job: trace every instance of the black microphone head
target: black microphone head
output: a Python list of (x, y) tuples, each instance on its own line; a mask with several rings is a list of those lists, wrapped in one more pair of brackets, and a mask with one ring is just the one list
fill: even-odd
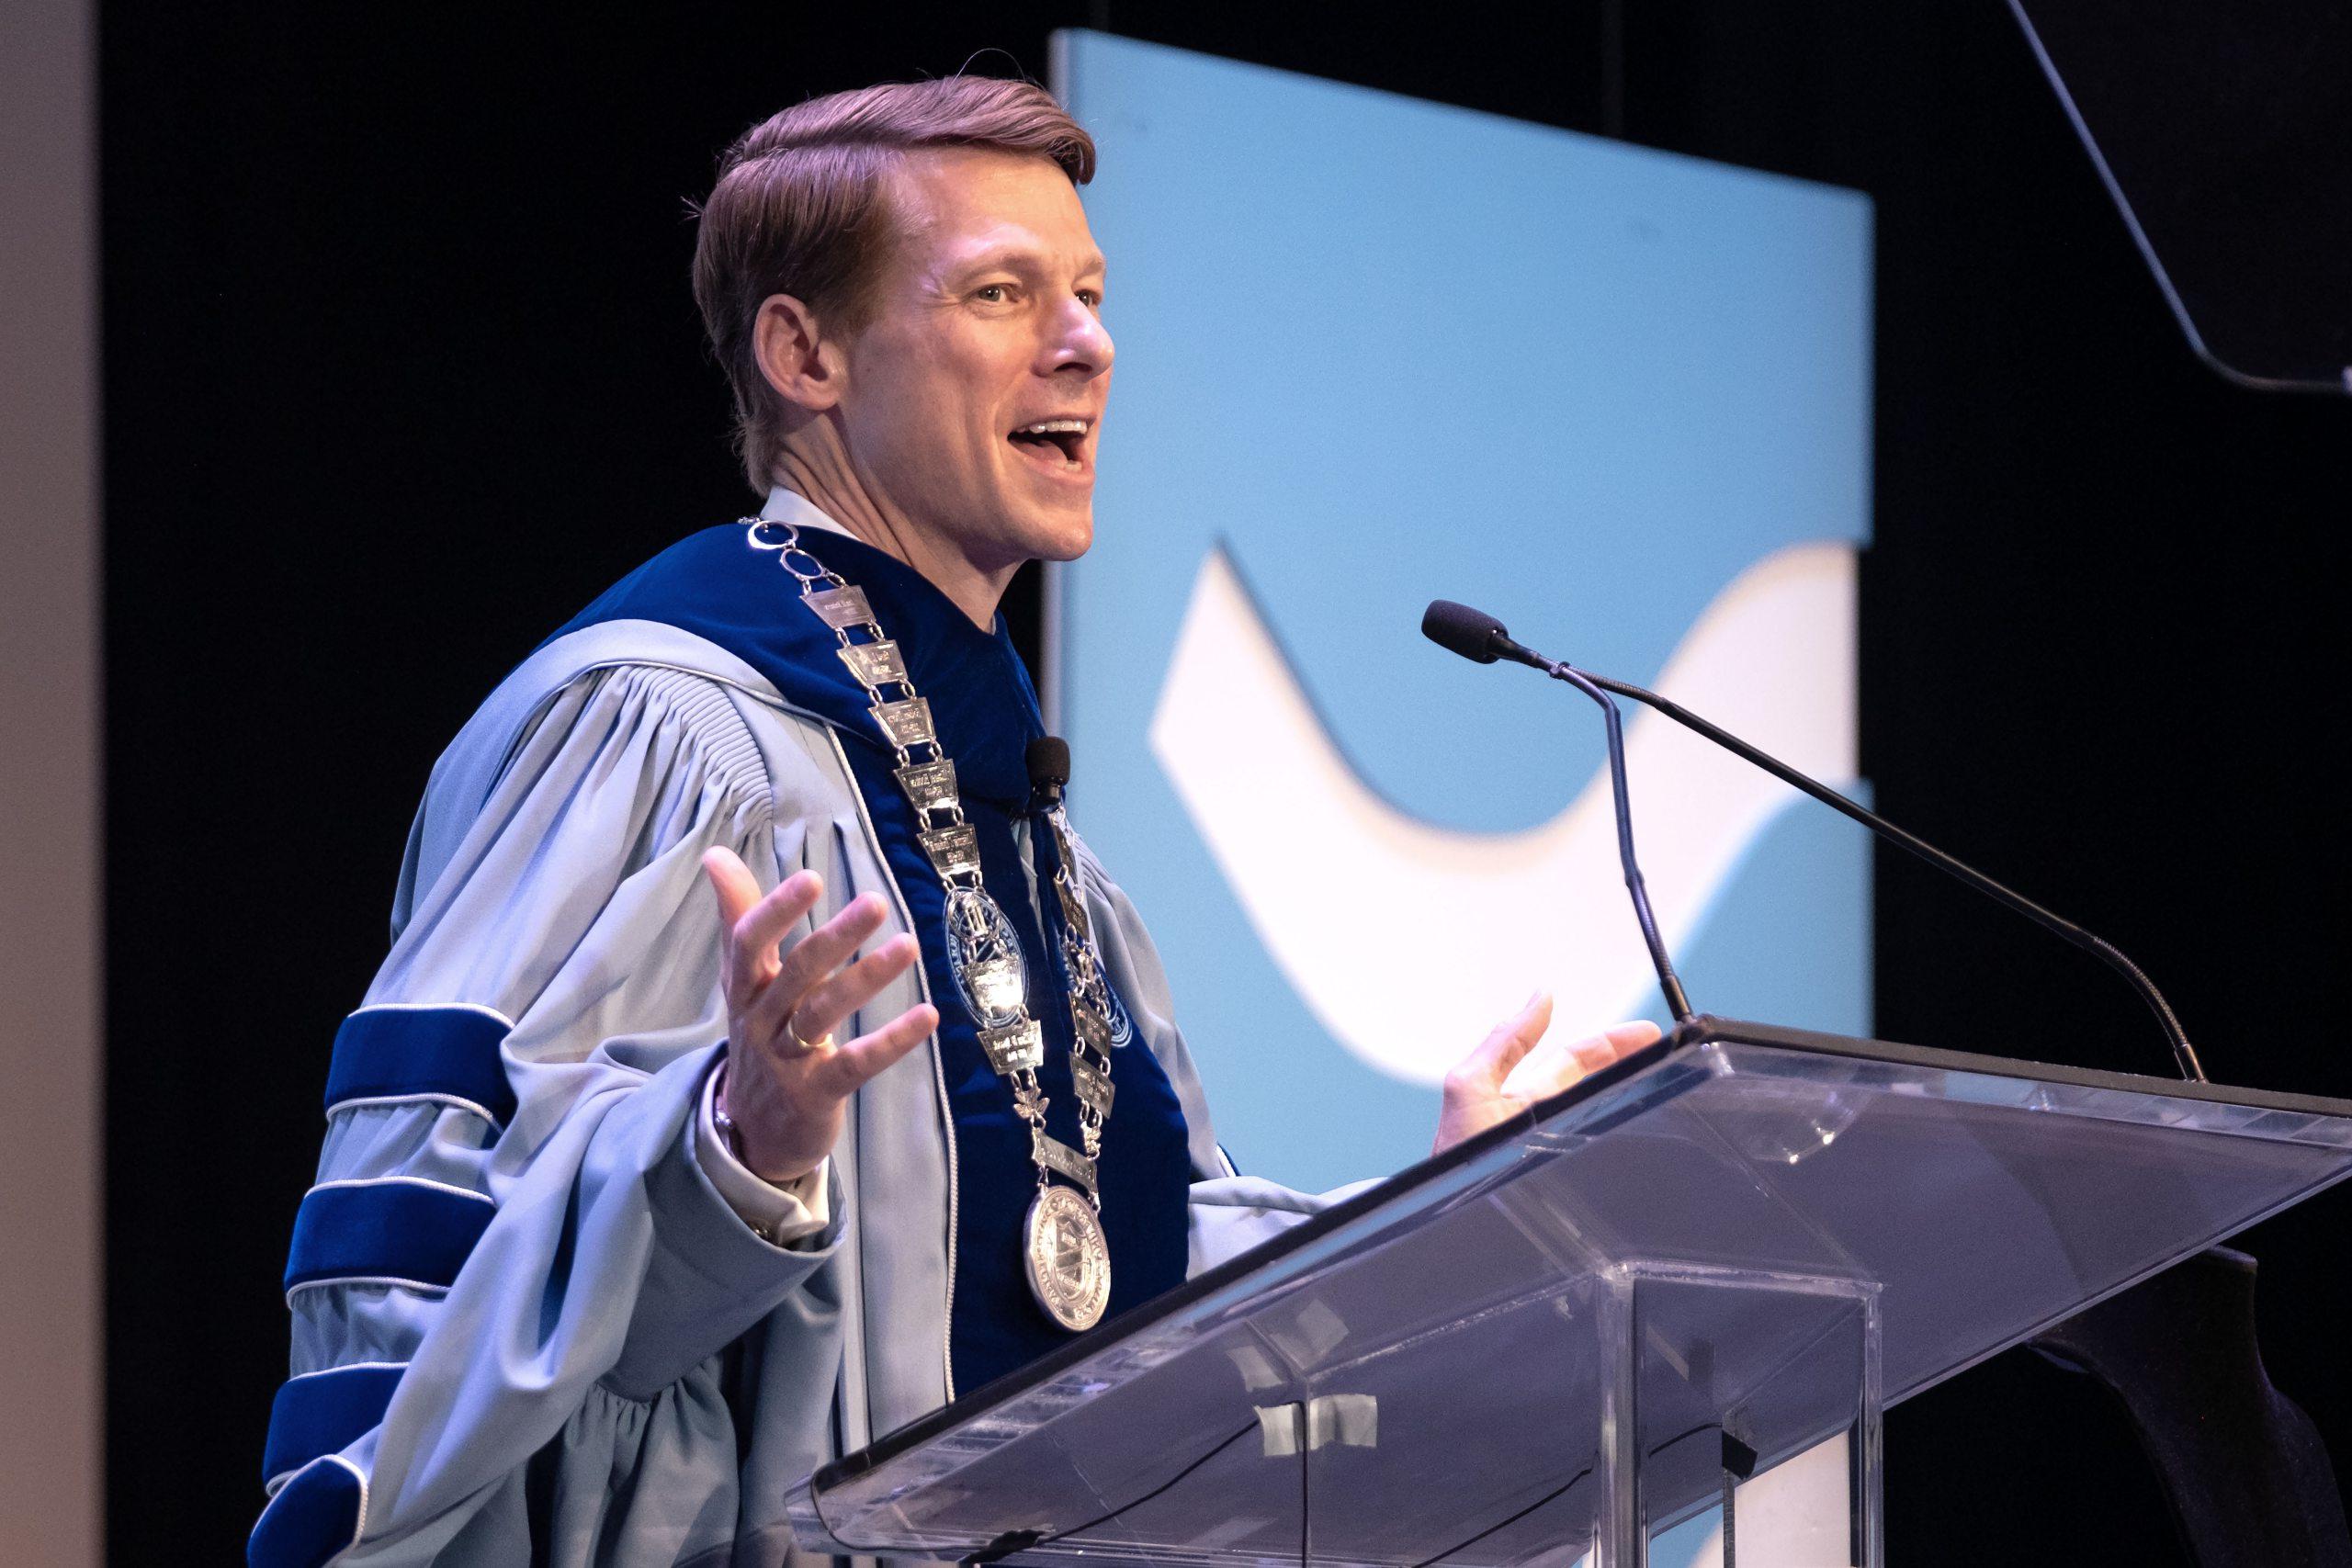
[(1452, 601), (1432, 600), (1427, 607), (1421, 625), (1423, 635), (1440, 646), (1464, 658), (1483, 664), (1496, 662), (1510, 641), (1506, 629), (1499, 621), (1483, 612)]
[(1057, 794), (1069, 782), (1071, 771), (1070, 752), (1068, 743), (1059, 737), (1046, 736), (1029, 741), (1024, 753), (1028, 776), (1034, 788)]

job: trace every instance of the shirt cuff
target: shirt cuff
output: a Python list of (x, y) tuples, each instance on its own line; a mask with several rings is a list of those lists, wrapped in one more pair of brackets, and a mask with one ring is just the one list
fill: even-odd
[(718, 1127), (715, 1115), (718, 1072), (715, 1068), (706, 1078), (695, 1127), (695, 1157), (721, 1198), (761, 1237), (778, 1247), (791, 1247), (821, 1234), (830, 1225), (830, 1158), (798, 1179), (781, 1184), (772, 1183), (754, 1173), (737, 1157)]

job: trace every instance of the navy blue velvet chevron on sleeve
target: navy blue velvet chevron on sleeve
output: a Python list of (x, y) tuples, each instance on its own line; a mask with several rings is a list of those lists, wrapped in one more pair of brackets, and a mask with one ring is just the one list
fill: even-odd
[(334, 1042), (324, 1100), (329, 1109), (354, 1101), (434, 1098), (452, 1100), (475, 1107), (495, 1123), (503, 1124), (514, 1112), (514, 1100), (499, 1049), (512, 1026), (490, 1010), (466, 1006), (399, 1004), (359, 1009), (343, 1021)]
[(281, 1386), (274, 1401), (265, 1451), (263, 1475), (265, 1483), (298, 1469), (322, 1455), (340, 1451), (380, 1423), (405, 1366), (393, 1364), (368, 1364), (336, 1368), (291, 1379)]
[(247, 1541), (248, 1568), (318, 1568), (355, 1542), (364, 1495), (358, 1472), (334, 1460), (321, 1460), (294, 1475), (262, 1516)]
[(406, 1178), (318, 1186), (305, 1196), (298, 1212), (284, 1280), (286, 1291), (338, 1280), (388, 1280), (442, 1289), (450, 1284), (493, 1215), (493, 1205), (486, 1198), (434, 1183)]

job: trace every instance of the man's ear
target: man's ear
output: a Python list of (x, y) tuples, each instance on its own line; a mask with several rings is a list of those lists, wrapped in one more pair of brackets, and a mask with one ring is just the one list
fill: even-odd
[(804, 302), (787, 294), (775, 294), (763, 301), (754, 322), (754, 354), (763, 376), (774, 390), (788, 403), (812, 414), (831, 408), (841, 398), (846, 366), (840, 344), (821, 333), (817, 318)]

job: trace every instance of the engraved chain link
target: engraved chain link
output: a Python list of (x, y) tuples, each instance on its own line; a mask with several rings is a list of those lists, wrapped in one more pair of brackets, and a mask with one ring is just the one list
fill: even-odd
[(1088, 1157), (1099, 1157), (1103, 1126), (1112, 1104), (1112, 1044), (1114, 1030), (1107, 990), (1078, 881), (1074, 840), (1064, 807), (1057, 804), (1047, 815), (1057, 842), (1057, 863), (1053, 881), (1062, 915), (1059, 944), (1068, 977), (1073, 1021), (1073, 1078), (1078, 1096), (1082, 1145)]

